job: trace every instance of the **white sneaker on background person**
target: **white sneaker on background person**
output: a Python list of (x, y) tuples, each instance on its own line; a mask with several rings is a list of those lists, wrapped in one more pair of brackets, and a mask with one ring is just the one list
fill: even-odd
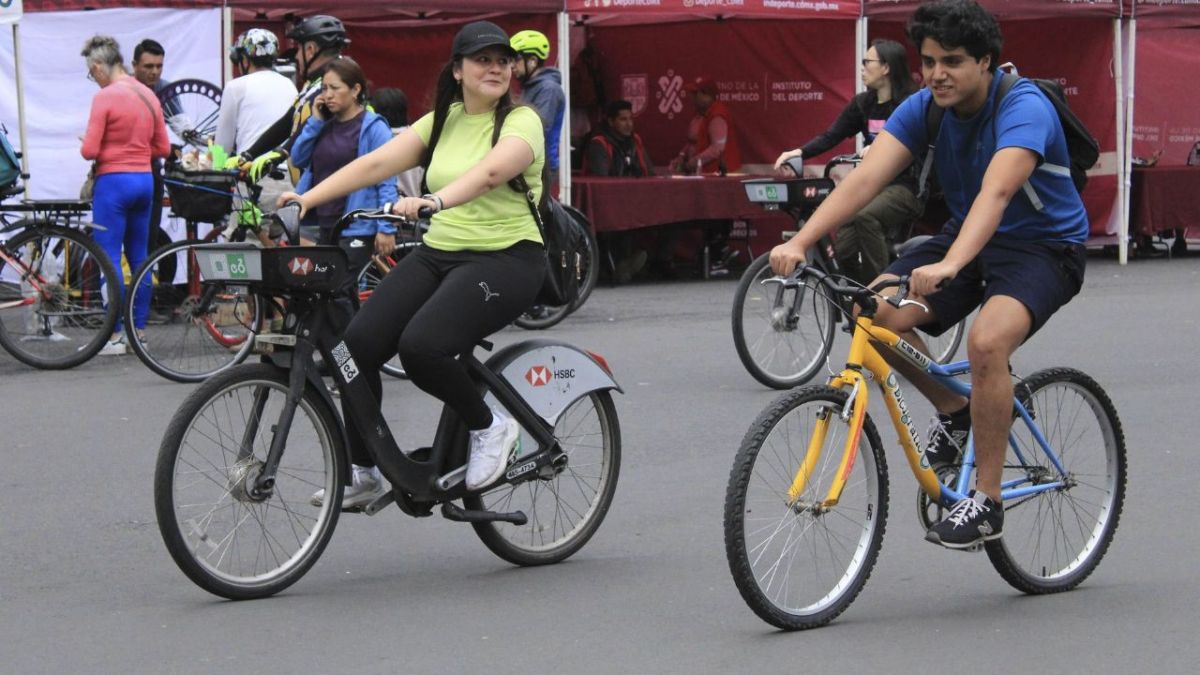
[[(365, 467), (357, 465), (352, 465), (352, 484), (344, 489), (341, 510), (364, 507), (385, 494), (388, 490), (386, 481), (377, 467)], [(326, 490), (322, 489), (314, 493), (309, 502), (314, 506), (320, 507), (323, 503)]]
[(114, 334), (112, 338), (99, 350), (98, 355), (105, 356), (118, 356), (128, 354), (128, 348), (123, 334)]
[(520, 436), (520, 427), (517, 422), (500, 411), (492, 408), (493, 419), (491, 424), (487, 429), (470, 431), (470, 443), (466, 479), (466, 485), (469, 490), (478, 490), (493, 483), (501, 477), (507, 467), (509, 452), (518, 445)]

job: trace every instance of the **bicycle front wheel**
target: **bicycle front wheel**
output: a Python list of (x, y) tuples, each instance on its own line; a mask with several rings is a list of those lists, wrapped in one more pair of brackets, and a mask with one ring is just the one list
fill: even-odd
[[(253, 336), (262, 330), (263, 304), (247, 287), (224, 283), (200, 283), (196, 259), (192, 247), (201, 243), (197, 241), (180, 241), (165, 246), (152, 253), (134, 275), (132, 288), (148, 287), (151, 293), (149, 318), (144, 328), (126, 331), (128, 343), (141, 361), (160, 376), (178, 382), (199, 382), (244, 361), (253, 347)], [(136, 326), (135, 304), (128, 300), (124, 307), (125, 326)], [(181, 278), (175, 271), (186, 271)]]
[(754, 378), (766, 386), (778, 389), (787, 389), (807, 382), (818, 373), (828, 354), (833, 340), (836, 309), (815, 281), (807, 279), (795, 288), (785, 289), (782, 285), (761, 283), (774, 275), (769, 265), (769, 254), (764, 254), (755, 260), (743, 273), (735, 295), (732, 314), (732, 328), (734, 343), (739, 359)]
[(1075, 369), (1056, 368), (1039, 371), (1017, 384), (1017, 396), (1023, 400), (1067, 473), (1058, 472), (1022, 420), (1014, 423), (1012, 436), (1015, 440), (1007, 452), (1002, 480), (1005, 484), (1025, 486), (1059, 480), (1066, 482), (1063, 488), (1005, 501), (1003, 537), (984, 545), (993, 566), (1008, 583), (1027, 594), (1045, 594), (1073, 589), (1091, 574), (1105, 554), (1115, 534), (1122, 508), (1126, 481), (1126, 451), (1122, 428), (1111, 400), (1095, 380)]
[(11, 263), (0, 257), (0, 344), (19, 361), (40, 369), (65, 369), (81, 364), (96, 354), (110, 337), (119, 311), (120, 288), (113, 264), (95, 241), (79, 231), (59, 226), (29, 222), (27, 227), (2, 245), (11, 256)]
[(611, 503), (618, 479), (621, 447), (619, 424), (611, 396), (607, 391), (589, 393), (577, 400), (561, 413), (555, 425), (554, 434), (568, 460), (566, 467), (549, 479), (537, 478), (516, 484), (504, 484), (486, 493), (468, 495), (462, 500), (467, 509), (512, 512), (520, 509), (528, 516), (528, 522), (521, 526), (497, 522), (472, 523), (476, 533), (487, 547), (500, 558), (517, 565), (528, 566), (556, 563), (574, 554), (591, 538), (603, 520)]
[[(841, 414), (847, 402), (847, 393), (824, 386), (807, 386), (780, 396), (751, 426), (736, 456), (727, 489), (724, 517), (726, 553), (733, 579), (744, 600), (761, 619), (781, 629), (792, 630), (819, 627), (834, 619), (851, 604), (869, 578), (882, 544), (887, 515), (888, 487), (884, 452), (875, 427), (869, 416), (865, 418), (856, 458), (839, 499), (832, 507), (826, 503), (829, 487), (840, 470), (844, 446), (852, 430)], [(792, 502), (788, 494), (794, 479), (804, 463), (811, 463), (811, 472), (798, 499)], [(813, 436), (824, 427), (823, 437), (818, 444)]]
[[(335, 414), (310, 384), (298, 402), (292, 424), (286, 431), (287, 445), (277, 467), (274, 485), (262, 491), (254, 490), (288, 394), (288, 372), (266, 364), (247, 364), (209, 379), (186, 399), (170, 422), (159, 450), (154, 485), (156, 514), (161, 535), (173, 559), (190, 580), (211, 593), (234, 600), (265, 597), (282, 591), (300, 578), (317, 560), (334, 531), (341, 504), (344, 448)], [(310, 500), (318, 489), (331, 496), (315, 507)]]

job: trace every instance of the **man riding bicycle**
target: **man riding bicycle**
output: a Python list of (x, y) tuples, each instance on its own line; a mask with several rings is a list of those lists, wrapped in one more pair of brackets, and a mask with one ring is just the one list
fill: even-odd
[[(933, 468), (956, 463), (962, 446), (954, 440), (973, 427), (978, 469), (976, 488), (926, 534), (929, 541), (953, 548), (967, 548), (1001, 536), (1004, 510), (1000, 502), (1000, 479), (1012, 416), (1013, 387), (1008, 359), (1046, 320), (1080, 290), (1084, 274), (1088, 217), (1067, 168), (1070, 164), (1064, 133), (1052, 103), (1031, 82), (1020, 80), (996, 108), (993, 103), (1001, 80), (997, 72), (1002, 38), (997, 21), (973, 0), (942, 0), (919, 6), (908, 23), (907, 34), (920, 51), (926, 88), (906, 100), (891, 116), (862, 164), (838, 186), (795, 238), (771, 251), (771, 266), (777, 274), (790, 274), (818, 239), (852, 217), (930, 146), (951, 215), (942, 232), (889, 266), (879, 280), (910, 274), (910, 299), (921, 303), (897, 309), (881, 302), (875, 321), (921, 347), (915, 327), (937, 335), (982, 306), (967, 338), (974, 392), (969, 401), (944, 388), (903, 360), (888, 358), (936, 407), (945, 426), (925, 451)], [(927, 138), (927, 109), (933, 104), (946, 110), (935, 139)]]

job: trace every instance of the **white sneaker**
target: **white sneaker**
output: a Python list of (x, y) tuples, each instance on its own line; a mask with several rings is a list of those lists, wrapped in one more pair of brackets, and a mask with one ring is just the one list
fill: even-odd
[[(341, 508), (344, 511), (348, 509), (365, 507), (387, 492), (386, 482), (377, 467), (364, 467), (352, 464), (352, 484), (344, 489)], [(326, 492), (322, 489), (312, 495), (310, 502), (313, 506), (320, 507), (323, 503)]]
[(517, 422), (498, 410), (492, 408), (493, 418), (492, 424), (487, 429), (470, 431), (470, 447), (466, 478), (466, 485), (469, 490), (478, 490), (492, 484), (502, 476), (508, 464), (509, 452), (520, 443), (520, 428)]
[(108, 341), (102, 349), (97, 353), (102, 356), (118, 356), (128, 354), (128, 348), (123, 334), (116, 334), (113, 338)]

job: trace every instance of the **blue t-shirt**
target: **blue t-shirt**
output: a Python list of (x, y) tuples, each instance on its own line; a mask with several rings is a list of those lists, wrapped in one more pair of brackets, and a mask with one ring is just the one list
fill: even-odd
[[(996, 233), (1015, 240), (1085, 243), (1089, 232), (1087, 214), (1069, 173), (1070, 162), (1064, 133), (1053, 105), (1032, 82), (1022, 80), (1015, 84), (1002, 101), (997, 114), (993, 120), (994, 99), (1001, 79), (998, 75), (993, 80), (986, 103), (973, 117), (961, 120), (952, 108), (944, 114), (935, 146), (934, 165), (952, 217), (945, 230), (956, 235), (981, 189), (984, 174), (996, 150), (1011, 147), (1027, 148), (1039, 155), (1038, 165), (1021, 191), (1015, 195), (1005, 210)], [(887, 121), (885, 130), (902, 142), (915, 157), (922, 157), (927, 149), (926, 110), (932, 95), (928, 89), (923, 89), (904, 101)]]

